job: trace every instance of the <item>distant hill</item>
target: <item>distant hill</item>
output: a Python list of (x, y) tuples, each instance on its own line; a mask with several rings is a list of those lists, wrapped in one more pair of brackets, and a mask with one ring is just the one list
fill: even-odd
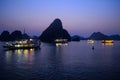
[(55, 39), (63, 38), (64, 39), (68, 39), (69, 42), (71, 39), (71, 38), (67, 30), (63, 29), (62, 23), (60, 19), (55, 19), (45, 31), (43, 31), (43, 32), (40, 37), (39, 37), (41, 41), (46, 42), (54, 42)]
[(115, 40), (120, 40), (120, 35), (117, 35), (119, 34), (109, 36), (104, 34), (100, 32), (94, 32), (89, 38), (89, 39), (100, 40), (106, 40), (110, 39)]
[(80, 41), (80, 37), (81, 36), (75, 35), (71, 37), (71, 41)]
[(26, 34), (22, 34), (22, 32), (18, 30), (16, 30), (11, 33), (11, 34), (7, 31), (3, 31), (0, 36), (0, 41), (12, 41), (24, 39), (29, 39), (31, 37), (29, 35), (25, 33)]
[(109, 36), (106, 35), (100, 32), (94, 32), (89, 38), (89, 39), (98, 40), (104, 40), (109, 39)]
[(89, 38), (85, 38), (78, 35), (73, 35), (75, 36), (71, 36), (71, 41), (78, 41), (83, 40), (87, 40)]
[(120, 35), (116, 34), (117, 35), (113, 35), (109, 36), (110, 39), (115, 40), (120, 40)]
[(9, 32), (7, 31), (3, 31), (0, 36), (0, 41), (10, 41), (11, 40), (11, 36)]
[(67, 30), (63, 29), (62, 22), (58, 19), (57, 19), (52, 22), (54, 23), (50, 23), (52, 24), (43, 32), (41, 36), (37, 37), (39, 36), (35, 36), (31, 37), (26, 33), (22, 34), (22, 32), (18, 30), (16, 30), (11, 33), (10, 33), (7, 31), (3, 31), (0, 36), (0, 41), (12, 41), (24, 39), (34, 38), (35, 39), (41, 39), (41, 41), (46, 42), (52, 42), (56, 39), (61, 38), (65, 38), (69, 40), (70, 41), (75, 41), (86, 40), (90, 39), (97, 40), (104, 40), (109, 39), (116, 40), (120, 40), (120, 35), (117, 34), (108, 36), (109, 35), (106, 35), (100, 32), (94, 32), (93, 35), (92, 33), (90, 37), (86, 38), (82, 37), (78, 35), (75, 35), (70, 37), (69, 32), (68, 34)]

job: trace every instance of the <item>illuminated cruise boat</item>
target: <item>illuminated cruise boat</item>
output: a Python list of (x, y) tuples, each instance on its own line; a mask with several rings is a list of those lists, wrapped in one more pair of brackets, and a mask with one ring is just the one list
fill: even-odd
[(40, 48), (40, 44), (41, 44), (39, 40), (36, 40), (30, 39), (28, 40), (24, 40), (12, 42), (7, 42), (3, 47), (7, 49), (27, 49), (36, 48)]
[(112, 40), (102, 40), (102, 43), (114, 43), (114, 41)]

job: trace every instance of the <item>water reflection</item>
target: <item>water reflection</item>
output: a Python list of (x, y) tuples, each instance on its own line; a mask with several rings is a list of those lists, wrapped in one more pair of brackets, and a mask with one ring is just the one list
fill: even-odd
[[(34, 49), (25, 49), (23, 50), (23, 49), (18, 49), (18, 50), (8, 50), (8, 51), (6, 51), (6, 61), (8, 64), (13, 63), (13, 61), (14, 61), (14, 63), (27, 63), (27, 64), (33, 64), (33, 60), (34, 60)], [(14, 59), (14, 60), (13, 60)]]
[(57, 48), (59, 46), (67, 46), (69, 44), (67, 43), (56, 43)]
[[(99, 77), (99, 80), (120, 80), (119, 76), (120, 76), (120, 56), (119, 52), (120, 52), (119, 46), (120, 48), (120, 43), (118, 42), (114, 42), (113, 46), (103, 46), (101, 42), (102, 41), (96, 41), (93, 43), (95, 44), (90, 44), (85, 41), (80, 41), (82, 42), (69, 42), (67, 46), (63, 44), (57, 46), (54, 44), (42, 43), (41, 46), (41, 50), (27, 49), (23, 50), (19, 49), (20, 50), (12, 50), (6, 51), (0, 54), (0, 61), (3, 68), (0, 68), (0, 72), (4, 78), (1, 79), (8, 80), (10, 79), (8, 78), (13, 78), (10, 80), (33, 80), (31, 79), (40, 80), (64, 80), (98, 80)], [(95, 51), (91, 50), (92, 45), (94, 45), (95, 49), (93, 50)], [(94, 55), (93, 53), (94, 51)]]
[(115, 44), (113, 43), (102, 43), (102, 45), (109, 46), (111, 46)]

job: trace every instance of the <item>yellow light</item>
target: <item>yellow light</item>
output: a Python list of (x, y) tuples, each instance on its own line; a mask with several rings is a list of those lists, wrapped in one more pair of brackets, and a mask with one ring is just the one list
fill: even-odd
[(102, 40), (102, 43), (113, 43), (115, 41), (111, 40)]
[(27, 40), (23, 41), (21, 42), (25, 44), (27, 43)]
[(21, 43), (22, 43), (22, 41), (18, 42)]
[(111, 46), (114, 44), (112, 43), (102, 43), (102, 45)]
[(94, 43), (94, 40), (88, 40), (88, 43)]
[(56, 43), (56, 46), (60, 46), (62, 44), (60, 43)]
[(15, 47), (20, 47), (22, 45), (17, 44), (19, 45), (15, 45)]
[(32, 47), (30, 50), (31, 51), (33, 51)]
[(21, 52), (20, 48), (19, 50), (18, 48), (17, 53), (20, 54)]
[(32, 53), (34, 53), (34, 49), (32, 47), (30, 50), (30, 53), (34, 54)]
[(24, 51), (24, 54), (28, 54), (28, 50), (26, 48)]
[(57, 48), (59, 46), (65, 46), (69, 44), (66, 43), (56, 43)]
[(67, 39), (56, 39), (55, 42), (60, 43), (67, 42)]

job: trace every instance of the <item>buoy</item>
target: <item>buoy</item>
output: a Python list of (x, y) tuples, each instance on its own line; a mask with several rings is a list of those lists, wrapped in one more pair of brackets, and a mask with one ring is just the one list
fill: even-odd
[(94, 50), (94, 46), (92, 46), (92, 50)]

